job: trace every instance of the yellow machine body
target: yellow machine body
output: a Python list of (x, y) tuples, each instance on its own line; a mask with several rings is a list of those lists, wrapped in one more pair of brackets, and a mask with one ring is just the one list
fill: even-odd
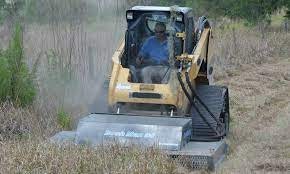
[[(186, 114), (189, 106), (189, 102), (181, 88), (178, 84), (177, 78), (173, 78), (175, 74), (171, 74), (170, 81), (166, 84), (156, 84), (134, 83), (129, 82), (130, 74), (128, 68), (123, 68), (121, 64), (121, 58), (124, 53), (124, 40), (118, 49), (117, 49), (112, 58), (113, 64), (112, 71), (110, 79), (108, 101), (111, 107), (119, 103), (132, 103), (155, 104), (166, 105), (173, 106), (182, 113)], [(183, 54), (179, 56), (176, 56), (176, 60), (187, 61), (191, 61), (191, 66), (189, 72), (190, 77), (192, 85), (194, 86), (199, 83), (208, 84), (207, 73), (201, 73), (200, 68), (203, 62), (207, 63), (209, 58), (209, 53), (211, 38), (211, 29), (209, 28), (204, 29), (198, 42), (195, 51), (191, 54)], [(132, 97), (131, 93), (146, 93), (159, 94), (162, 98), (136, 98)]]

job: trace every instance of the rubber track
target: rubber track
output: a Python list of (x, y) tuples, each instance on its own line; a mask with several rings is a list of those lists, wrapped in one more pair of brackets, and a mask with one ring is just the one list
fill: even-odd
[[(206, 105), (216, 118), (219, 119), (221, 113), (223, 109), (224, 103), (224, 94), (226, 89), (222, 87), (219, 86), (199, 85), (196, 89), (197, 94)], [(201, 118), (195, 109), (192, 106), (191, 111), (192, 118), (193, 134), (193, 139), (207, 138), (216, 135), (216, 133), (211, 129), (209, 127)], [(203, 115), (208, 121), (211, 125), (213, 127), (216, 129), (217, 125), (216, 121), (215, 121), (201, 104), (196, 100), (195, 101), (197, 106)]]

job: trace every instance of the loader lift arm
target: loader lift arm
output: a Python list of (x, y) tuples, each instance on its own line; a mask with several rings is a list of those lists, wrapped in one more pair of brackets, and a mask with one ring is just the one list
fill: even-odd
[[(214, 114), (197, 93), (196, 89), (193, 87), (194, 81), (197, 77), (199, 73), (201, 73), (202, 63), (200, 62), (205, 62), (206, 68), (207, 70), (207, 66), (209, 55), (209, 43), (211, 35), (211, 28), (209, 22), (204, 16), (199, 18), (198, 25), (195, 37), (195, 40), (197, 43), (192, 52), (192, 54), (186, 54), (188, 53), (183, 54), (176, 59), (180, 62), (180, 67), (177, 73), (177, 77), (183, 91), (190, 104), (197, 114), (211, 131), (215, 133), (214, 135), (204, 137), (194, 138), (200, 141), (215, 141), (224, 137), (228, 133), (229, 121), (228, 123), (229, 117), (229, 111), (225, 117), (227, 117), (227, 122), (220, 122), (225, 120), (219, 120), (220, 114), (216, 115)], [(224, 89), (223, 95), (228, 95), (228, 90)], [(216, 126), (214, 126), (208, 121), (210, 120), (214, 121)], [(228, 108), (221, 108), (220, 112), (225, 109), (228, 111)], [(183, 82), (182, 76), (184, 76), (186, 83)], [(202, 51), (207, 51), (203, 56)], [(205, 112), (201, 112), (201, 106)], [(200, 107), (196, 106), (198, 102)], [(222, 100), (221, 102), (227, 102)], [(224, 96), (221, 97), (224, 98)]]

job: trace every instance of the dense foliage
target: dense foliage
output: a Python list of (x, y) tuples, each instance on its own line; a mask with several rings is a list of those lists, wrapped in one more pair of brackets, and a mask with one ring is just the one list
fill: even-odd
[(270, 21), (270, 15), (277, 10), (283, 8), (287, 7), (287, 17), (289, 17), (290, 9), (290, 0), (177, 0), (160, 0), (160, 5), (169, 5), (176, 4), (184, 6), (189, 6), (193, 8), (196, 15), (206, 15), (214, 18), (222, 16), (227, 16), (231, 18), (238, 19), (244, 19), (253, 24), (257, 23), (261, 21)]

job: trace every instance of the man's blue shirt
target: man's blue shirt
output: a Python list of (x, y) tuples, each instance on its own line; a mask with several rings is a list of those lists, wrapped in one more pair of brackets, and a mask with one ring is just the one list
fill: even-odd
[(168, 44), (167, 40), (166, 40), (161, 43), (155, 36), (151, 36), (145, 41), (139, 53), (139, 56), (141, 56), (146, 59), (150, 59), (156, 61), (157, 64), (159, 64), (163, 61), (164, 62), (168, 61), (169, 54), (168, 49)]

